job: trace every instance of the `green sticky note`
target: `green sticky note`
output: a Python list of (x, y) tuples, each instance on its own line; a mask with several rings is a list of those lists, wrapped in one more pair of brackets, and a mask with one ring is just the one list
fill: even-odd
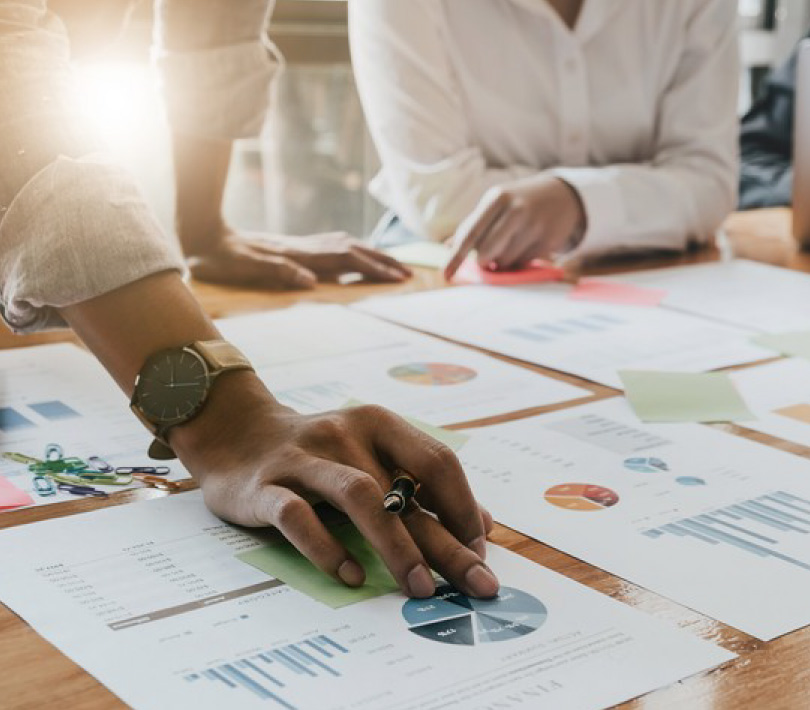
[(385, 249), (386, 253), (404, 264), (439, 269), (443, 269), (449, 261), (452, 252), (451, 248), (441, 243), (425, 241), (420, 241), (401, 245)]
[(624, 385), (626, 397), (638, 417), (645, 422), (716, 422), (752, 420), (756, 418), (750, 411), (727, 373), (692, 373), (645, 371), (620, 371), (619, 375)]
[(237, 555), (237, 558), (334, 609), (396, 591), (399, 587), (381, 559), (353, 524), (346, 524), (329, 530), (351, 553), (366, 571), (366, 584), (358, 588), (348, 587), (321, 571), (288, 542), (284, 541)]
[(754, 343), (761, 346), (775, 351), (784, 355), (800, 357), (810, 360), (810, 331), (796, 331), (776, 334), (765, 334), (759, 335), (753, 338)]
[[(426, 423), (416, 418), (399, 415), (414, 427), (426, 433), (435, 439), (443, 443), (455, 452), (458, 452), (466, 443), (470, 437), (462, 432), (454, 431)], [(361, 406), (368, 403), (352, 399), (345, 403), (341, 408), (344, 409)]]

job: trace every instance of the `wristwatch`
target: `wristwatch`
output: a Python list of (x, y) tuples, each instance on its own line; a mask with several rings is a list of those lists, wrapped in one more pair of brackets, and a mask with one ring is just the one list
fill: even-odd
[(253, 370), (249, 361), (236, 347), (223, 340), (195, 341), (185, 346), (162, 350), (149, 357), (136, 377), (135, 388), (130, 407), (143, 424), (151, 431), (155, 438), (148, 451), (150, 457), (163, 460), (177, 458), (167, 441), (167, 433), (173, 427), (193, 419), (204, 407), (216, 378), (225, 372), (237, 370)]

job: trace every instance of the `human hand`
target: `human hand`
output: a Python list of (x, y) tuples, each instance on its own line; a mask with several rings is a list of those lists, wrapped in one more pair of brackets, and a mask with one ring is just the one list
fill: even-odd
[[(208, 405), (196, 419), (171, 431), (171, 445), (199, 482), (209, 509), (227, 521), (250, 527), (274, 526), (321, 570), (353, 587), (364, 583), (365, 572), (316, 516), (307, 498), (320, 498), (346, 513), (382, 558), (405, 593), (415, 597), (430, 597), (436, 589), (429, 568), (435, 569), (462, 592), (478, 597), (495, 596), (499, 583), (483, 562), (486, 534), (492, 527), (492, 518), (477, 505), (458, 460), (449, 449), (382, 407), (366, 406), (306, 417), (278, 404), (251, 372), (225, 374), (213, 389)], [(422, 484), (414, 504), (400, 517), (384, 511), (383, 497), (393, 479), (391, 472), (398, 467), (406, 470)]]
[(445, 269), (445, 277), (449, 280), (472, 250), (477, 250), (477, 260), (481, 267), (499, 271), (516, 270), (527, 266), (534, 259), (553, 260), (555, 256), (570, 249), (576, 236), (584, 232), (586, 218), (584, 209), (576, 191), (560, 178), (543, 175), (492, 189), (486, 193), (470, 216), (460, 225), (453, 239), (454, 252)]
[(238, 233), (224, 227), (222, 233), (203, 253), (190, 255), (189, 264), (192, 275), (199, 280), (213, 283), (277, 289), (309, 289), (320, 281), (336, 281), (342, 274), (359, 273), (368, 281), (381, 282), (400, 282), (412, 275), (409, 269), (392, 258), (367, 246), (346, 234), (340, 232), (299, 237)]

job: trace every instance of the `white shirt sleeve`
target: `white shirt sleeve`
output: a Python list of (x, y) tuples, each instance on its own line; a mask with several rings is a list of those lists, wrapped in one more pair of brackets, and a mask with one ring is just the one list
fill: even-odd
[(622, 164), (596, 168), (558, 168), (551, 171), (574, 187), (581, 197), (587, 215), (587, 230), (575, 255), (583, 256), (619, 250), (663, 249), (682, 250), (690, 243), (706, 243), (736, 204), (739, 126), (736, 112), (738, 92), (739, 62), (736, 3), (719, 0), (703, 0), (696, 5), (679, 64), (669, 87), (659, 99), (658, 134), (653, 160), (642, 164)]
[(384, 166), (377, 188), (409, 229), (424, 237), (439, 240), (451, 235), (489, 188), (537, 172), (527, 166), (511, 166), (501, 169), (489, 167), (479, 146), (472, 140), (462, 98), (450, 65), (441, 33), (441, 7), (429, 0), (349, 0), (349, 24), (353, 66), (369, 129)]
[(169, 118), (173, 128), (188, 134), (226, 140), (256, 136), (262, 130), (271, 94), (272, 81), (283, 66), (283, 57), (267, 35), (269, 19), (276, 0), (155, 0), (156, 18), (154, 59), (160, 71)]
[(46, 0), (0, 0), (0, 209), (0, 314), (13, 330), (21, 332), (65, 325), (57, 309), (87, 300), (158, 272), (184, 268), (179, 251), (158, 226), (130, 174), (104, 160), (99, 152), (103, 148), (77, 106), (69, 65), (70, 50), (64, 27), (57, 17), (47, 11)]

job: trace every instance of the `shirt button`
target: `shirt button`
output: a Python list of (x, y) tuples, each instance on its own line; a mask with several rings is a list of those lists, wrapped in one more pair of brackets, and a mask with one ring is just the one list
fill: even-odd
[(583, 137), (583, 133), (578, 130), (574, 130), (569, 133), (569, 141), (573, 144), (578, 144), (582, 141)]
[(576, 59), (572, 58), (565, 61), (564, 66), (567, 72), (572, 73), (576, 72), (579, 66), (579, 64)]

